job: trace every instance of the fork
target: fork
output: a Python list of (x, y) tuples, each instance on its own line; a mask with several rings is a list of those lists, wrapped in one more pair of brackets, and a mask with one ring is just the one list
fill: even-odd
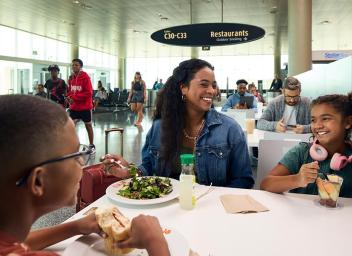
[(201, 198), (213, 191), (215, 188), (212, 187), (212, 182), (211, 182), (207, 190), (198, 196), (196, 198), (197, 201)]

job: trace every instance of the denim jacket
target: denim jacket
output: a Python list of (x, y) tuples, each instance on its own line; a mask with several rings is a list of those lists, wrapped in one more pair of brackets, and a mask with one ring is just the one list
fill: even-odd
[[(251, 169), (247, 145), (245, 136), (240, 126), (232, 119), (220, 113), (213, 109), (206, 113), (204, 128), (203, 128), (196, 145), (195, 156), (195, 168), (197, 172), (198, 182), (201, 184), (208, 185), (211, 183), (216, 186), (221, 186), (243, 188), (252, 188), (254, 182)], [(169, 171), (161, 172), (159, 164), (160, 142), (160, 120), (155, 120), (147, 135), (145, 144), (142, 150), (142, 163), (139, 167), (143, 175), (147, 175), (168, 176)]]

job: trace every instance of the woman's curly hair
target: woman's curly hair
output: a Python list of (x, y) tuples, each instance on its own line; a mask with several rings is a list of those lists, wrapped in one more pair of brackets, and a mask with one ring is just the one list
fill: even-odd
[(163, 172), (166, 168), (174, 171), (179, 170), (180, 166), (179, 157), (181, 151), (182, 141), (182, 130), (184, 127), (185, 104), (182, 97), (181, 85), (189, 86), (190, 81), (194, 78), (195, 73), (204, 68), (207, 67), (213, 70), (213, 68), (211, 64), (203, 60), (197, 59), (191, 59), (181, 62), (173, 71), (172, 76), (168, 78), (162, 91), (159, 93), (157, 103), (157, 115), (154, 117), (161, 118), (161, 146), (160, 159), (161, 169)]

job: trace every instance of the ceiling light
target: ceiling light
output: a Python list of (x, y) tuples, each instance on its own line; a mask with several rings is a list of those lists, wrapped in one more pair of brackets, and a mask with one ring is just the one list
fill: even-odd
[(81, 8), (89, 10), (93, 8), (91, 5), (88, 5), (83, 3), (81, 4), (80, 5)]
[(80, 1), (78, 0), (73, 0), (73, 3), (76, 4), (80, 4)]
[(328, 20), (323, 20), (325, 21), (322, 21), (318, 24), (325, 25), (329, 24), (332, 22)]
[(270, 10), (269, 12), (272, 14), (276, 14), (277, 12), (277, 7), (275, 6), (273, 6)]

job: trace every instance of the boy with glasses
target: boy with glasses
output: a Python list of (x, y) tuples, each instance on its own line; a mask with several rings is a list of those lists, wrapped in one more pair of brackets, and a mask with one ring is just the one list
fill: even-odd
[[(71, 206), (76, 204), (76, 197), (82, 173), (82, 167), (88, 163), (93, 150), (86, 146), (80, 146), (73, 122), (68, 116), (64, 109), (57, 104), (39, 97), (24, 95), (1, 95), (0, 100), (0, 160), (1, 164), (0, 183), (0, 255), (33, 256), (51, 256), (56, 254), (52, 252), (38, 251), (51, 245), (76, 235), (95, 233), (102, 234), (95, 218), (95, 214), (91, 214), (78, 220), (39, 230), (30, 232), (31, 227), (35, 220), (45, 214), (65, 206)], [(144, 247), (151, 253), (152, 246), (156, 247), (165, 246), (160, 226), (157, 220), (149, 216), (139, 216), (137, 220), (132, 222), (132, 231), (141, 231), (132, 235), (127, 244), (133, 247)], [(149, 255), (162, 255), (150, 253)]]
[(301, 90), (301, 83), (295, 77), (289, 77), (285, 80), (283, 90), (283, 94), (275, 98), (269, 103), (262, 116), (258, 121), (257, 128), (261, 130), (281, 132), (285, 132), (290, 129), (296, 133), (310, 133), (310, 100), (306, 97), (300, 96)]

